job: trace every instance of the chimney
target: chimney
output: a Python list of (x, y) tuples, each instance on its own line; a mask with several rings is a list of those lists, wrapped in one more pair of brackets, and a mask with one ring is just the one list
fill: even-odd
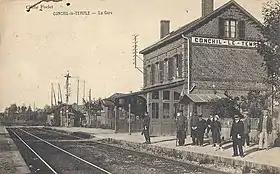
[(214, 0), (202, 0), (202, 17), (206, 16), (207, 15), (213, 11), (214, 9)]
[(168, 20), (161, 20), (160, 23), (160, 39), (161, 39), (169, 34), (170, 30), (170, 21)]

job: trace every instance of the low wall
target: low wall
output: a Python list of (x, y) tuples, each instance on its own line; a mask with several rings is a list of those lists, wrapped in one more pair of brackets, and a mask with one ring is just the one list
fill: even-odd
[(123, 148), (128, 149), (135, 151), (142, 152), (162, 157), (174, 159), (179, 161), (190, 162), (194, 162), (191, 164), (195, 164), (210, 167), (206, 164), (214, 165), (217, 170), (221, 170), (220, 166), (230, 169), (232, 167), (236, 168), (237, 166), (241, 170), (237, 173), (250, 173), (250, 172), (254, 173), (267, 174), (267, 173), (276, 174), (280, 173), (280, 168), (278, 167), (272, 166), (256, 163), (249, 161), (245, 161), (237, 159), (211, 155), (204, 153), (197, 152), (191, 151), (180, 150), (166, 147), (161, 147), (153, 145), (147, 145), (139, 143), (132, 142), (121, 140), (117, 140), (109, 138), (101, 140), (101, 142), (106, 143)]
[[(128, 120), (124, 119), (125, 120), (118, 120), (117, 125), (117, 131), (121, 133), (129, 132), (129, 125)], [(140, 120), (135, 120), (137, 121), (133, 121), (131, 124), (131, 132), (141, 132), (143, 130), (142, 125), (142, 121)]]

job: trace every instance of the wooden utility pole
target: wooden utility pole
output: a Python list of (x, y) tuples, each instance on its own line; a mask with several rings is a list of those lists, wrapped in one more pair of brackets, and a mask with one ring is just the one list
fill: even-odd
[(68, 105), (69, 104), (70, 90), (70, 85), (69, 81), (71, 77), (69, 73), (69, 71), (66, 72), (68, 73), (64, 76), (66, 79), (66, 87), (65, 85), (66, 91), (66, 95), (65, 93), (66, 99), (66, 104)]
[(62, 99), (62, 94), (60, 84), (58, 82), (58, 96), (60, 96), (58, 101), (61, 103), (63, 102)]
[(50, 100), (51, 104), (51, 107), (53, 107), (53, 88), (51, 88), (51, 93), (50, 97), (51, 101)]
[(89, 103), (89, 122), (91, 126), (92, 122), (92, 118), (91, 115), (92, 117), (91, 113), (92, 115), (91, 108), (92, 110), (91, 105), (91, 88), (89, 91), (89, 99), (88, 97)]
[(131, 104), (129, 104), (129, 135), (131, 135)]
[(52, 88), (53, 93), (52, 91), (53, 94), (54, 100), (54, 105), (57, 105), (55, 92), (54, 88), (52, 83), (51, 82)]
[(69, 71), (66, 72), (68, 73), (64, 76), (66, 79), (66, 86), (65, 84), (66, 90), (66, 95), (65, 93), (66, 99), (66, 108), (67, 106), (66, 113), (66, 125), (68, 128), (69, 124), (69, 105), (70, 89), (70, 85), (69, 81), (71, 77), (69, 73)]
[(142, 67), (138, 67), (137, 64), (137, 59), (141, 60), (142, 63), (143, 61), (143, 59), (138, 56), (138, 42), (137, 37), (140, 35), (134, 34), (133, 37), (133, 63), (135, 68), (143, 74), (144, 73), (142, 69), (143, 69)]
[(117, 133), (117, 110), (118, 112), (117, 108), (118, 109), (116, 105), (114, 111), (115, 109), (115, 133)]
[(85, 79), (83, 82), (83, 99), (85, 99)]
[(79, 98), (79, 78), (77, 81), (77, 108), (78, 110)]

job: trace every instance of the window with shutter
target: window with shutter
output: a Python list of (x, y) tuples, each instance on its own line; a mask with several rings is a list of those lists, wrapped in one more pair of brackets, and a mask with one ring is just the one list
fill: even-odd
[(147, 86), (149, 86), (151, 82), (151, 65), (148, 65), (147, 68), (147, 72), (146, 76), (147, 80)]
[(152, 64), (151, 67), (151, 79), (150, 77), (151, 81), (151, 85), (153, 85), (155, 82), (155, 64)]
[(232, 38), (236, 38), (236, 21), (234, 20), (230, 20), (230, 37)]
[(245, 39), (243, 38), (245, 38), (245, 22), (243, 19), (241, 22), (240, 20), (238, 24), (239, 32), (239, 38)]
[(144, 69), (144, 80), (143, 78), (144, 82), (144, 87), (148, 86), (147, 85), (147, 80), (148, 82), (147, 76), (148, 70), (146, 69), (148, 69), (147, 65)]
[(183, 67), (182, 63), (183, 65), (182, 54), (179, 54), (177, 57), (177, 67), (178, 71), (177, 78), (182, 78), (182, 68)]
[(168, 59), (165, 59), (164, 62), (164, 81), (167, 81), (169, 76), (169, 72)]
[(219, 22), (219, 26), (220, 30), (219, 28), (220, 37), (232, 38), (236, 38), (237, 23), (235, 19), (224, 19), (220, 18)]
[(160, 72), (159, 63), (158, 61), (155, 65), (155, 83), (159, 83), (159, 76)]
[(224, 25), (225, 21), (223, 18), (220, 18), (219, 21), (219, 35), (220, 37), (224, 37), (225, 35), (225, 29)]
[(159, 77), (159, 81), (162, 82), (164, 81), (164, 63), (162, 60), (160, 63), (159, 61), (160, 72)]
[(173, 60), (174, 59), (170, 58), (168, 60), (168, 80), (172, 80), (174, 72), (173, 74), (174, 67), (173, 69)]

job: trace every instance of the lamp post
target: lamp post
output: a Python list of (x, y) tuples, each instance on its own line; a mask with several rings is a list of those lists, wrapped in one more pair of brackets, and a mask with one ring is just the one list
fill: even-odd
[(131, 104), (129, 104), (129, 135), (131, 135)]
[(117, 133), (117, 111), (118, 109), (116, 105), (115, 104), (115, 109), (114, 107), (115, 113), (115, 127), (114, 125), (115, 129), (115, 133)]

